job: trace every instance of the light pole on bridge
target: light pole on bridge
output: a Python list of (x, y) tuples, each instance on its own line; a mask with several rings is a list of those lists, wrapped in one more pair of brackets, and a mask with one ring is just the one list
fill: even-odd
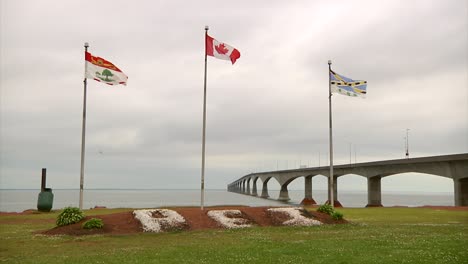
[(408, 133), (410, 129), (407, 128), (406, 130), (405, 145), (405, 150), (406, 154), (405, 155), (408, 160), (409, 158), (409, 137)]

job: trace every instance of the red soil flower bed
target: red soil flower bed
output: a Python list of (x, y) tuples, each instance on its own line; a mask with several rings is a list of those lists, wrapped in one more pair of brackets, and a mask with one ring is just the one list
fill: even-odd
[[(132, 210), (127, 212), (117, 213), (113, 214), (89, 216), (78, 223), (66, 226), (58, 227), (41, 232), (39, 234), (52, 235), (79, 235), (102, 234), (130, 234), (143, 232), (140, 222), (134, 218)], [(240, 210), (246, 218), (250, 220), (255, 226), (277, 226), (282, 222), (287, 219), (281, 215), (270, 214), (266, 211), (271, 207), (242, 207), (236, 206), (230, 207), (227, 206), (223, 207), (209, 207), (202, 210), (197, 207), (170, 208), (184, 217), (188, 225), (187, 230), (216, 229), (223, 229), (218, 223), (207, 215), (207, 212), (211, 210)], [(309, 211), (313, 218), (325, 224), (341, 224), (348, 222), (345, 220), (334, 220), (329, 215), (313, 211)], [(82, 228), (82, 223), (92, 218), (98, 218), (103, 220), (104, 224), (104, 228), (87, 230)]]

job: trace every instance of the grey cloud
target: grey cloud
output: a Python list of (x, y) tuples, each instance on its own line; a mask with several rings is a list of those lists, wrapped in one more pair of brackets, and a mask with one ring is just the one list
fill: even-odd
[(365, 161), (403, 157), (405, 128), (410, 128), (411, 155), (418, 156), (468, 152), (467, 29), (466, 3), (458, 1), (421, 1), (411, 2), (379, 1), (340, 1), (332, 3), (325, 1), (241, 1), (232, 6), (219, 5), (218, 1), (187, 2), (183, 1), (98, 1), (8, 1), (1, 1), (0, 92), (0, 171), (2, 188), (37, 188), (37, 171), (44, 166), (49, 168), (54, 187), (77, 188), (79, 179), (83, 85), (83, 42), (90, 41), (90, 52), (114, 63), (129, 76), (128, 86), (109, 86), (88, 80), (86, 188), (144, 188), (198, 188), (200, 179), (204, 53), (203, 27), (210, 24), (210, 35), (239, 49), (242, 55), (236, 64), (208, 57), (207, 146), (207, 188), (224, 188), (228, 182), (249, 171), (303, 163), (318, 165), (319, 152), (324, 165), (328, 151), (328, 92), (327, 59), (333, 59), (333, 69), (348, 77), (368, 80), (368, 98), (364, 100), (333, 95), (335, 163), (349, 163), (349, 146), (357, 152), (357, 161)]

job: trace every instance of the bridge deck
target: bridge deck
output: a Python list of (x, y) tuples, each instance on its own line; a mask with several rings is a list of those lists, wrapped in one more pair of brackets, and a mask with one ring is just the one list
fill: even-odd
[[(333, 166), (333, 174), (334, 178), (349, 174), (353, 174), (362, 176), (368, 178), (368, 198), (370, 206), (379, 205), (381, 200), (381, 187), (380, 178), (401, 173), (413, 172), (431, 174), (454, 179), (454, 185), (455, 205), (468, 205), (468, 153), (459, 154), (403, 159), (388, 160), (351, 164)], [(318, 175), (323, 175), (329, 178), (330, 170), (330, 166), (320, 166), (322, 167), (304, 168), (261, 172), (248, 174), (233, 182), (228, 185), (228, 191), (257, 195), (257, 190), (256, 183), (259, 178), (263, 183), (262, 193), (261, 197), (268, 197), (267, 183), (272, 178), (276, 179), (281, 187), (279, 200), (289, 200), (287, 187), (290, 182), (299, 177), (305, 177), (305, 199), (312, 199), (311, 182), (311, 177)], [(334, 180), (333, 189), (334, 193), (337, 198), (337, 181)], [(250, 186), (252, 182), (252, 194)]]

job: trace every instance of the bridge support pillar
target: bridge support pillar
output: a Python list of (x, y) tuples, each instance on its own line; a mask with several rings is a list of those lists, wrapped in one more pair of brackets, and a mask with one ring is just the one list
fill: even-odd
[(246, 194), (248, 195), (252, 194), (250, 192), (250, 179), (246, 181)]
[(269, 181), (267, 180), (265, 181), (264, 181), (262, 185), (262, 189), (261, 198), (269, 198), (267, 183)]
[(461, 179), (454, 179), (454, 190), (455, 206), (468, 206), (468, 178), (465, 178)]
[[(336, 176), (334, 176), (333, 181), (333, 188), (334, 204), (333, 202), (334, 207), (342, 207), (341, 203), (338, 201), (337, 192), (337, 181), (338, 177)], [(330, 192), (328, 195), (328, 199), (326, 203), (326, 204), (330, 204)], [(328, 178), (328, 187), (330, 184), (330, 178)]]
[(382, 207), (381, 196), (381, 176), (373, 176), (375, 177), (368, 178), (368, 203), (365, 207)]
[(288, 184), (283, 184), (281, 187), (281, 188), (278, 200), (281, 201), (288, 201), (290, 200), (287, 187)]
[(304, 199), (301, 202), (302, 205), (311, 205), (316, 204), (316, 203), (312, 196), (312, 177), (314, 176), (309, 176), (305, 177), (305, 195)]
[(256, 181), (257, 183), (258, 178), (257, 178), (253, 180), (252, 185), (253, 185), (252, 188), (252, 194), (250, 195), (254, 196), (258, 196), (257, 190), (257, 186)]

